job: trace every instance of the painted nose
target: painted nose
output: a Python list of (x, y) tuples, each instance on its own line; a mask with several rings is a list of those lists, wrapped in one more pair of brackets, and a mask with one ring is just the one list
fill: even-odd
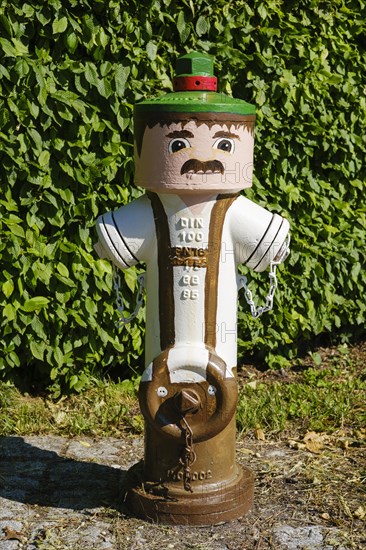
[(201, 401), (197, 393), (193, 390), (188, 389), (184, 389), (179, 392), (174, 396), (175, 406), (178, 412), (183, 415), (196, 413), (201, 407)]

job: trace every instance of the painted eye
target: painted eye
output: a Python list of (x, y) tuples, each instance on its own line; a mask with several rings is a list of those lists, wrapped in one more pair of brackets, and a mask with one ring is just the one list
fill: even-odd
[(221, 150), (229, 153), (233, 153), (235, 148), (234, 140), (229, 138), (220, 138), (213, 143), (213, 148)]
[(176, 138), (171, 140), (168, 147), (169, 153), (175, 153), (185, 148), (190, 148), (191, 146), (188, 140), (184, 138)]

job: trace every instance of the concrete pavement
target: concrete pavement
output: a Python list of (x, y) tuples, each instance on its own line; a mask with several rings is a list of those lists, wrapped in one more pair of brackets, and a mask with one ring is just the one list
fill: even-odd
[[(238, 456), (253, 469), (257, 469), (257, 492), (255, 509), (242, 519), (222, 525), (199, 528), (151, 525), (144, 521), (129, 517), (122, 503), (123, 484), (128, 468), (143, 457), (143, 438), (128, 435), (119, 439), (64, 438), (54, 436), (0, 437), (0, 550), (142, 550), (240, 550), (253, 549), (298, 550), (307, 548), (313, 550), (345, 550), (353, 547), (345, 545), (341, 532), (333, 527), (327, 529), (310, 511), (308, 516), (299, 503), (299, 491), (290, 491), (286, 500), (277, 494), (273, 484), (281, 481), (280, 477), (300, 459), (284, 445), (277, 447), (252, 441), (253, 448), (262, 452), (250, 450), (250, 442), (241, 443)], [(273, 476), (275, 469), (280, 473)]]

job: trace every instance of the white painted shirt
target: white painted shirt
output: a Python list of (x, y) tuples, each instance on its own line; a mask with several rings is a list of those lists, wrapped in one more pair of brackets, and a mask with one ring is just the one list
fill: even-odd
[[(216, 196), (204, 203), (188, 207), (179, 196), (171, 194), (159, 194), (168, 220), (171, 247), (178, 250), (182, 247), (211, 250), (212, 246), (220, 248), (216, 318), (209, 330), (215, 331), (216, 339), (215, 352), (225, 361), (229, 374), (236, 365), (237, 359), (237, 304), (238, 282), (237, 265), (241, 263), (256, 271), (265, 270), (283, 245), (289, 230), (288, 221), (268, 211), (242, 196), (238, 196), (227, 210), (223, 224), (221, 242), (209, 243), (209, 230), (212, 211), (216, 201)], [(153, 210), (149, 197), (145, 195), (112, 213), (108, 213), (98, 218), (97, 227), (101, 246), (105, 256), (121, 269), (125, 269), (139, 262), (144, 262), (147, 266), (146, 333), (145, 360), (147, 368), (161, 352), (159, 317), (159, 291), (158, 248)], [(205, 291), (207, 267), (174, 265), (173, 272), (175, 341), (171, 355), (171, 369), (177, 356), (183, 355), (188, 362), (195, 356), (198, 362), (204, 362), (207, 353), (205, 342), (205, 294), (211, 297)]]

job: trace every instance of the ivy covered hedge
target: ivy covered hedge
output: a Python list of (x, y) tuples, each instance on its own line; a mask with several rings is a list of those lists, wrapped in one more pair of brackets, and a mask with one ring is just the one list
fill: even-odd
[[(94, 373), (108, 372), (113, 367), (124, 376), (129, 366), (142, 369), (143, 313), (129, 326), (117, 331), (110, 263), (98, 259), (92, 248), (96, 238), (94, 226), (97, 215), (132, 199), (141, 192), (133, 187), (132, 130), (131, 115), (134, 102), (170, 90), (176, 56), (196, 48), (214, 55), (221, 89), (257, 105), (255, 183), (248, 197), (288, 217), (292, 226), (292, 255), (280, 270), (280, 285), (275, 311), (261, 321), (251, 321), (245, 302), (239, 315), (239, 353), (262, 353), (272, 365), (296, 353), (296, 343), (325, 331), (364, 326), (366, 317), (365, 230), (365, 171), (366, 121), (364, 14), (364, 0), (311, 1), (307, 3), (280, 0), (262, 1), (156, 0), (150, 2), (119, 0), (16, 0), (0, 6), (0, 232), (1, 284), (0, 377), (17, 381), (31, 377), (59, 391), (66, 386), (80, 391)], [(123, 275), (127, 304), (132, 311), (137, 272), (131, 269)], [(267, 280), (263, 274), (254, 277), (251, 286), (260, 300), (265, 294)]]

